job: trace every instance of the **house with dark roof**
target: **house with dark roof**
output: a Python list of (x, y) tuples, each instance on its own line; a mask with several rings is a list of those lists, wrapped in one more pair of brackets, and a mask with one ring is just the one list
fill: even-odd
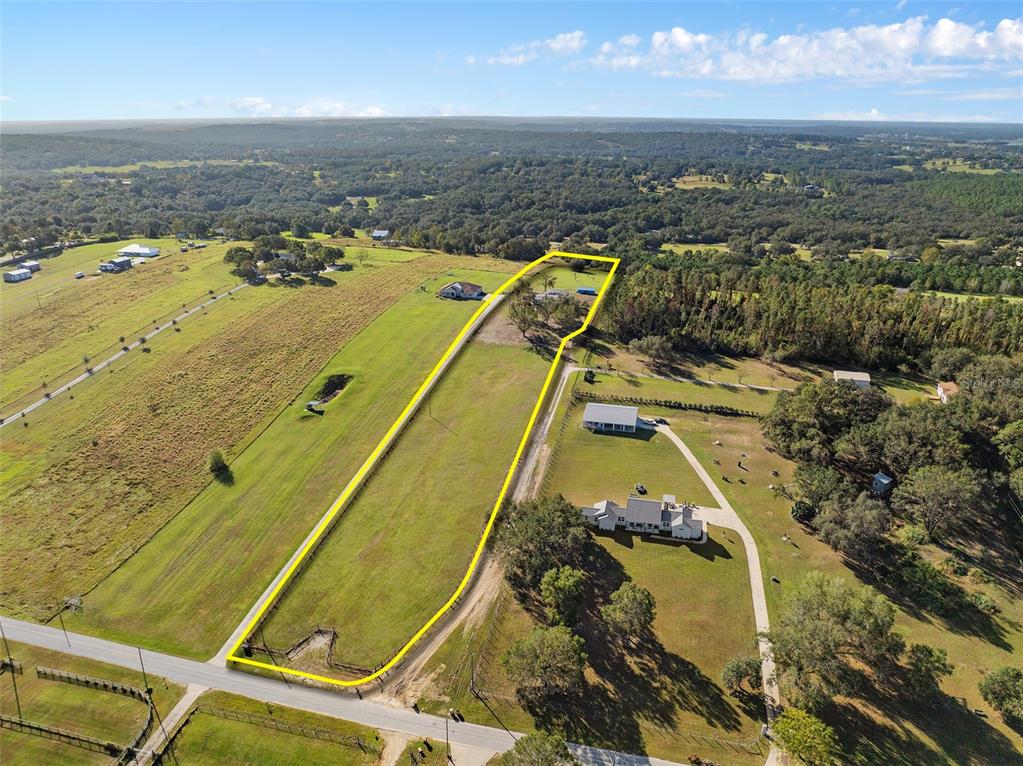
[(479, 300), (483, 298), (486, 293), (480, 285), (469, 282), (457, 281), (443, 285), (438, 292), (438, 296), (445, 298), (463, 300)]

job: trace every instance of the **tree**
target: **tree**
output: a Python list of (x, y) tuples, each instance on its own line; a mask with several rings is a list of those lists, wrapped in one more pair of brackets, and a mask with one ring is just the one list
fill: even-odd
[(511, 305), (509, 309), (509, 317), (514, 325), (519, 329), (525, 339), (530, 331), (539, 324), (539, 318), (537, 309), (531, 298), (516, 296), (512, 298)]
[(873, 554), (891, 526), (892, 517), (885, 503), (870, 496), (866, 493), (862, 493), (853, 500), (842, 498), (836, 498), (826, 501), (812, 523), (822, 539), (833, 548), (850, 555), (864, 557)]
[(941, 677), (951, 675), (954, 670), (954, 666), (948, 659), (947, 652), (943, 649), (936, 649), (924, 644), (912, 644), (907, 651), (907, 660), (906, 679), (907, 691), (915, 697), (924, 698), (932, 697), (939, 691)]
[(222, 451), (218, 449), (214, 449), (209, 452), (208, 459), (208, 468), (211, 474), (220, 475), (229, 470), (228, 464)]
[(817, 510), (827, 501), (836, 497), (846, 498), (852, 495), (855, 489), (852, 483), (833, 467), (814, 463), (798, 463), (794, 473), (794, 482), (799, 498)]
[(970, 349), (959, 347), (951, 347), (937, 350), (931, 355), (930, 370), (931, 376), (939, 381), (954, 381), (962, 370), (974, 362), (976, 355)]
[(748, 686), (750, 693), (757, 693), (762, 685), (762, 661), (759, 657), (743, 656), (734, 656), (726, 664), (722, 673), (722, 685), (733, 693), (737, 692), (743, 689), (744, 684)]
[(1023, 418), (1007, 424), (992, 438), (992, 442), (998, 449), (1011, 472), (1023, 467)]
[(984, 700), (996, 710), (1008, 719), (1023, 721), (1023, 668), (1008, 666), (991, 672), (984, 677), (979, 684), (979, 689)]
[(838, 741), (833, 729), (809, 713), (797, 708), (788, 707), (773, 721), (772, 732), (775, 738), (783, 749), (809, 766), (831, 766), (839, 754)]
[(939, 538), (950, 530), (965, 523), (984, 503), (980, 486), (972, 471), (965, 469), (957, 470), (935, 465), (918, 468), (908, 475), (892, 495), (892, 505), (897, 511), (922, 522), (932, 537)]
[(578, 762), (571, 754), (564, 739), (557, 735), (539, 732), (519, 737), (512, 749), (505, 752), (501, 757), (501, 766), (578, 766)]
[(581, 570), (566, 566), (548, 570), (541, 580), (540, 587), (542, 598), (547, 606), (548, 616), (552, 622), (570, 625), (575, 623), (582, 599), (585, 576)]
[(502, 658), (502, 663), (509, 676), (526, 696), (546, 696), (569, 692), (581, 688), (584, 683), (583, 670), (586, 658), (583, 648), (583, 639), (575, 634), (566, 626), (545, 627), (537, 626), (525, 637), (515, 642)]
[(611, 630), (625, 636), (634, 637), (649, 629), (655, 616), (655, 600), (650, 591), (628, 580), (620, 586), (611, 596), (610, 602), (601, 608), (601, 615)]
[(812, 572), (785, 599), (779, 618), (768, 634), (779, 677), (789, 695), (806, 707), (814, 709), (826, 703), (835, 693), (847, 693), (854, 689), (858, 671), (849, 662), (855, 662), (877, 669), (891, 668), (905, 645), (900, 635), (894, 632), (895, 609), (884, 597), (867, 587), (857, 587), (819, 572)]
[(588, 537), (585, 523), (577, 509), (561, 495), (512, 504), (502, 511), (496, 538), (496, 544), (508, 560), (508, 571), (518, 578), (526, 585), (535, 585), (548, 570), (575, 562), (580, 556)]
[(803, 462), (815, 462), (825, 464), (831, 461), (835, 442), (857, 425), (871, 423), (883, 412), (892, 406), (892, 400), (884, 392), (874, 388), (859, 388), (849, 382), (829, 380), (814, 384), (802, 384), (794, 391), (785, 391), (781, 393), (772, 409), (763, 419), (763, 428), (766, 438), (783, 456)]
[(658, 335), (649, 335), (634, 340), (629, 343), (629, 350), (635, 354), (649, 357), (656, 364), (661, 364), (670, 358), (673, 352), (670, 341), (666, 337)]

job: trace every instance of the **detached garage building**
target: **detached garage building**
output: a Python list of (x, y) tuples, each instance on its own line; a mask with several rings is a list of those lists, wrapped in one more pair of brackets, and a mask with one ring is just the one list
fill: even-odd
[(635, 432), (637, 428), (638, 416), (638, 408), (633, 406), (625, 406), (594, 403), (588, 403), (585, 408), (583, 416), (583, 423), (584, 427), (593, 431), (600, 431)]
[(26, 268), (21, 268), (9, 271), (8, 271), (3, 274), (3, 278), (5, 282), (12, 283), (28, 280), (32, 277), (32, 272)]
[(139, 257), (143, 258), (160, 256), (160, 248), (143, 246), (136, 242), (117, 251), (120, 257)]

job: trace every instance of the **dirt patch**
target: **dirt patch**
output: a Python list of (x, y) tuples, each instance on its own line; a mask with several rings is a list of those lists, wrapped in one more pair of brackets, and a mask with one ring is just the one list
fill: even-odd
[(522, 332), (513, 324), (505, 310), (500, 310), (493, 313), (479, 330), (476, 335), (476, 339), (481, 342), (496, 345), (521, 345), (525, 342)]

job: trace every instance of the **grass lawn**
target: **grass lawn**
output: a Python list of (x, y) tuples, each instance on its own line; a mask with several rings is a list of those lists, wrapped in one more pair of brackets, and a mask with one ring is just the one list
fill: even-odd
[(1011, 302), (1018, 302), (1023, 301), (1023, 296), (1005, 295), (996, 296), (980, 294), (954, 293), (942, 291), (927, 291), (926, 294), (936, 297), (946, 298), (958, 301), (963, 301), (973, 299), (982, 300), (992, 300), (997, 298), (1003, 300)]
[(992, 175), (1002, 172), (995, 168), (985, 168), (972, 165), (962, 159), (956, 158), (940, 158), (936, 159), (928, 160), (923, 163), (926, 169), (953, 172)]
[(668, 243), (661, 246), (661, 251), (679, 254), (687, 252), (711, 251), (714, 252), (728, 252), (729, 248), (727, 243)]
[[(142, 673), (16, 642), (10, 642), (11, 656), (23, 666), (24, 674), (15, 676), (23, 719), (119, 744), (127, 745), (145, 723), (147, 705), (132, 698), (37, 677), (35, 667), (41, 666), (128, 684), (144, 689)], [(0, 760), (4, 765), (110, 763), (109, 757), (39, 736), (4, 730), (0, 740)], [(183, 693), (183, 688), (149, 674), (149, 682), (153, 687), (154, 700), (161, 715), (166, 715)], [(0, 675), (0, 709), (5, 715), (18, 716), (11, 674)]]
[[(641, 429), (635, 434), (610, 434), (594, 433), (582, 427), (583, 404), (577, 404), (569, 411), (563, 432), (554, 447), (557, 456), (549, 467), (544, 481), (546, 492), (559, 492), (576, 505), (589, 505), (603, 499), (611, 499), (623, 506), (629, 494), (634, 494), (634, 485), (639, 482), (646, 485), (649, 497), (659, 499), (662, 494), (674, 494), (680, 500), (706, 506), (715, 506), (713, 497), (674, 445), (664, 435), (648, 429)], [(580, 378), (578, 385), (581, 389), (589, 388)]]
[[(264, 627), (267, 644), (287, 648), (318, 625), (335, 627), (339, 635), (334, 657), (340, 661), (371, 668), (386, 660), (440, 607), (460, 580), (495, 500), (550, 363), (522, 343), (502, 344), (475, 338), (464, 349), (391, 451), (344, 513), (305, 571), (295, 580)], [(503, 319), (503, 307), (487, 323)], [(340, 474), (337, 488), (348, 478)]]
[(56, 169), (51, 172), (62, 174), (86, 174), (97, 173), (126, 174), (139, 171), (144, 168), (165, 169), (211, 165), (220, 165), (224, 166), (252, 164), (267, 165), (276, 165), (276, 162), (260, 162), (233, 160), (164, 160), (146, 161), (116, 166), (68, 166)]
[(716, 181), (712, 175), (685, 175), (672, 179), (675, 188), (680, 189), (717, 188), (730, 188), (728, 183)]
[(779, 363), (769, 363), (755, 357), (735, 357), (712, 354), (685, 354), (678, 357), (666, 371), (655, 370), (651, 367), (649, 359), (632, 353), (626, 347), (616, 343), (609, 343), (601, 339), (594, 344), (593, 351), (585, 357), (584, 363), (595, 368), (605, 368), (611, 371), (644, 375), (654, 373), (682, 379), (693, 378), (722, 383), (732, 383), (779, 388), (794, 388), (801, 383), (814, 381), (825, 375), (831, 375), (831, 368), (812, 363), (794, 365)]
[[(180, 253), (176, 238), (154, 240), (142, 239), (96, 244), (70, 249), (53, 258), (41, 260), (41, 270), (29, 282), (0, 285), (0, 299), (5, 336), (5, 352), (0, 363), (0, 373), (4, 375), (3, 401), (7, 403), (49, 381), (51, 389), (62, 374), (73, 369), (75, 376), (84, 370), (83, 356), (98, 361), (120, 349), (119, 336), (135, 339), (149, 330), (155, 321), (180, 314), (184, 303), (192, 306), (208, 297), (208, 290), (220, 292), (241, 282), (229, 273), (230, 267), (221, 260), (229, 244), (212, 244), (204, 249)], [(117, 250), (132, 242), (161, 247), (162, 256), (141, 263), (128, 272), (74, 279), (73, 274), (79, 270), (95, 276), (99, 261), (115, 257)]]
[(311, 242), (319, 240), (326, 240), (331, 238), (331, 235), (323, 232), (310, 232), (310, 237), (295, 237), (290, 230), (281, 231), (281, 236), (303, 242)]
[(345, 246), (345, 261), (357, 264), (363, 259), (370, 261), (389, 262), (406, 262), (423, 257), (425, 251), (409, 250), (379, 247), (359, 247)]
[(281, 729), (245, 720), (236, 720), (198, 711), (192, 715), (173, 740), (172, 761), (185, 766), (205, 764), (212, 766), (289, 766), (293, 764), (328, 764), (339, 766), (370, 766), (379, 762), (376, 754), (362, 750), (355, 744), (344, 744), (288, 731), (287, 725), (315, 729), (349, 737), (359, 737), (371, 747), (379, 749), (382, 745), (374, 729), (328, 717), (275, 705), (268, 709), (267, 705), (258, 701), (221, 692), (208, 692), (199, 698), (198, 704), (274, 720), (281, 723)]
[[(208, 482), (202, 463), (205, 453), (200, 450), (187, 470), (203, 482), (188, 496), (179, 496), (170, 521), (144, 547), (86, 597), (84, 613), (65, 618), (86, 631), (194, 657), (209, 657), (217, 650), (386, 430), (477, 304), (438, 300), (433, 293), (452, 274), (493, 287), (505, 278), (506, 273), (461, 270), (459, 264), (508, 270), (510, 263), (432, 255), (415, 263), (368, 267), (339, 275), (359, 289), (334, 297), (336, 288), (322, 290), (334, 300), (318, 308), (321, 318), (303, 312), (295, 321), (312, 324), (299, 337), (316, 338), (325, 325), (342, 331), (349, 301), (352, 321), (372, 318), (361, 302), (362, 289), (378, 298), (391, 300), (385, 281), (411, 290), (349, 340), (338, 332), (304, 345), (312, 363), (301, 371), (282, 364), (295, 388), (268, 396), (261, 422), (231, 444), (232, 483)], [(306, 412), (303, 405), (315, 396), (326, 377), (340, 372), (354, 376), (347, 388), (325, 407), (323, 417)], [(276, 335), (270, 322), (250, 328), (263, 344)], [(281, 412), (279, 402), (292, 400)], [(266, 375), (255, 378), (265, 387)], [(426, 277), (422, 290), (414, 286)]]
[(580, 382), (576, 390), (606, 396), (625, 396), (652, 399), (666, 399), (695, 404), (712, 404), (729, 406), (737, 409), (765, 413), (769, 411), (777, 398), (777, 391), (704, 383), (697, 380), (673, 380), (640, 376), (621, 372), (614, 374), (597, 373), (594, 384)]

